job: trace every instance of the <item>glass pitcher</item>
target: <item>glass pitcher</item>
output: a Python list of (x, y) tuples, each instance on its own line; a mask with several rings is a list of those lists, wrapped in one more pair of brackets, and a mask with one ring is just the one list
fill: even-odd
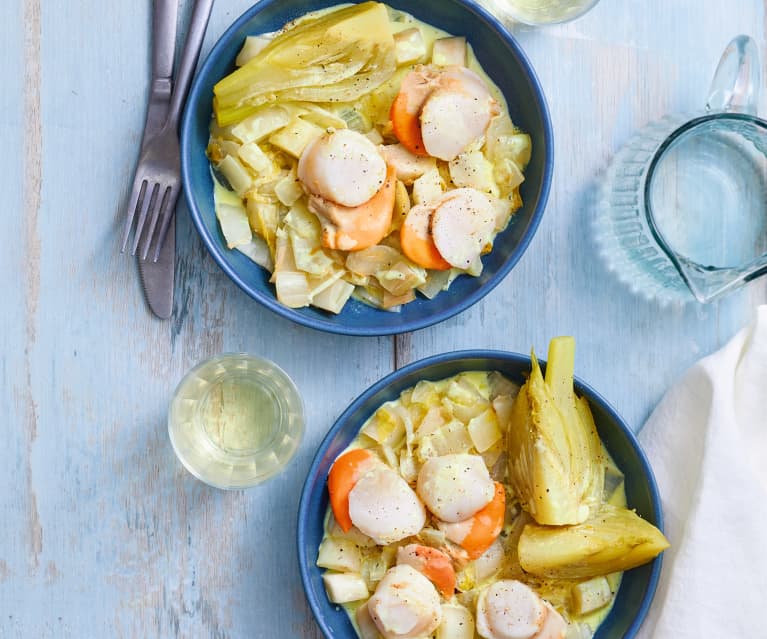
[(615, 156), (606, 174), (593, 224), (598, 249), (609, 266), (633, 290), (662, 303), (681, 303), (694, 299), (707, 303), (767, 272), (767, 121), (756, 117), (760, 76), (757, 46), (751, 37), (740, 35), (725, 49), (714, 76), (705, 110), (696, 114), (674, 115), (646, 127)]

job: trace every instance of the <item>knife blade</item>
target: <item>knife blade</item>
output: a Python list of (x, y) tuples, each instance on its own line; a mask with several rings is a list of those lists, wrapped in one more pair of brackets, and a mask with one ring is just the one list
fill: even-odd
[[(149, 139), (160, 131), (167, 120), (173, 85), (172, 80), (176, 43), (178, 0), (154, 0), (153, 5), (152, 50), (152, 69), (150, 97), (141, 147), (142, 154)], [(159, 256), (157, 260), (137, 258), (139, 274), (145, 298), (150, 309), (159, 319), (168, 319), (172, 316), (175, 278), (175, 216), (173, 216)]]

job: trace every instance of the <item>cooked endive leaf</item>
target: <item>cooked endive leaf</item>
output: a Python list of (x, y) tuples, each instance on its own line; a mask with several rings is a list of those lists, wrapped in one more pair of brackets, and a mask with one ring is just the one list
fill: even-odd
[(524, 528), (518, 544), (518, 553), (520, 564), (525, 571), (541, 577), (570, 579), (587, 578), (630, 569), (650, 561), (669, 546), (669, 542), (657, 528), (630, 510), (604, 503), (594, 516), (581, 524), (557, 527), (528, 524)]
[(575, 343), (572, 337), (559, 337), (551, 341), (545, 381), (533, 352), (531, 377), (520, 391), (512, 408), (508, 434), (509, 478), (523, 506), (539, 524), (556, 525), (575, 524), (585, 521), (598, 507), (602, 499), (604, 476), (604, 462), (601, 452), (601, 445), (587, 402), (576, 397), (573, 388), (573, 378)]
[(312, 298), (312, 305), (336, 314), (341, 312), (348, 299), (350, 298), (354, 290), (354, 285), (348, 283), (341, 279), (338, 279), (329, 286), (318, 293), (314, 294)]
[(361, 250), (349, 253), (346, 259), (346, 268), (350, 271), (357, 274), (370, 276), (389, 269), (398, 261), (402, 259), (402, 254), (394, 248), (381, 244)]
[(223, 187), (212, 173), (214, 185), (214, 205), (218, 221), (227, 246), (231, 249), (250, 244), (252, 240), (252, 234), (248, 219), (247, 213), (240, 198), (233, 192)]
[(274, 267), (270, 249), (264, 240), (260, 237), (254, 235), (249, 243), (239, 245), (235, 248), (248, 257), (257, 264), (261, 266), (271, 273)]

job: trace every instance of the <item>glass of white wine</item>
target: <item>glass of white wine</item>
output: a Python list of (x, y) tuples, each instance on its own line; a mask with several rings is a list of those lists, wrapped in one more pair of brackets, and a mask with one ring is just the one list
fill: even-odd
[(485, 4), (497, 15), (522, 23), (535, 26), (560, 23), (576, 19), (595, 6), (599, 0), (484, 0)]
[(242, 353), (230, 353), (204, 361), (192, 369), (180, 382), (171, 401), (168, 420), (169, 435), (176, 454), (185, 467), (197, 478), (215, 487), (227, 489), (245, 488), (259, 484), (282, 470), (298, 449), (304, 430), (303, 404), (295, 384), (283, 370), (270, 361)]

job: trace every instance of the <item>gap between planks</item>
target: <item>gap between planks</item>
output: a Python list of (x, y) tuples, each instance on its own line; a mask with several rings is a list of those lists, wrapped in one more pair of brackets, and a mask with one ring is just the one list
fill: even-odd
[(397, 370), (412, 361), (412, 333), (409, 332), (393, 336), (393, 369)]
[(37, 409), (33, 389), (31, 355), (36, 339), (36, 320), (40, 288), (40, 240), (38, 232), (38, 218), (41, 202), (42, 178), (41, 70), (41, 11), (40, 0), (25, 0), (23, 13), (24, 25), (24, 76), (23, 101), (25, 129), (24, 134), (23, 165), (24, 241), (25, 330), (23, 407), (26, 443), (25, 475), (26, 485), (27, 541), (29, 545), (28, 566), (31, 574), (37, 571), (43, 546), (43, 532), (38, 510), (32, 470), (32, 449), (37, 436)]

